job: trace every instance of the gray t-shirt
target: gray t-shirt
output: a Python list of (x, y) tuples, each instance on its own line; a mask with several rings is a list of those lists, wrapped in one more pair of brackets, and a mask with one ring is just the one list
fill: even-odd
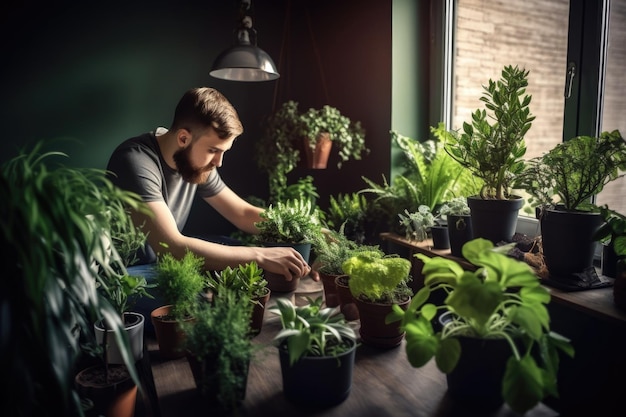
[(168, 166), (163, 159), (154, 132), (150, 132), (127, 140), (120, 144), (113, 152), (108, 163), (107, 170), (111, 172), (110, 178), (114, 184), (121, 188), (138, 194), (145, 202), (164, 201), (170, 209), (177, 224), (178, 230), (182, 231), (189, 216), (195, 195), (204, 198), (214, 196), (226, 187), (216, 169), (212, 171), (206, 183), (198, 185), (186, 182), (178, 172)]

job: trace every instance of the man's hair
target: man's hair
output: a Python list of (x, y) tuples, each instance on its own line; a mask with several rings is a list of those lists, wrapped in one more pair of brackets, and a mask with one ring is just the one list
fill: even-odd
[(194, 88), (187, 91), (180, 100), (176, 108), (173, 121), (170, 129), (174, 130), (182, 128), (189, 130), (191, 132), (200, 132), (210, 127), (214, 129), (220, 139), (226, 139), (239, 136), (243, 133), (243, 127), (235, 109), (225, 96), (218, 91), (212, 88), (203, 87), (201, 88)]

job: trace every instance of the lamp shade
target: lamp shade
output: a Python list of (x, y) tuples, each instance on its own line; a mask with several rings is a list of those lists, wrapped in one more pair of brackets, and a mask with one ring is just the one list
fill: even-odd
[(250, 44), (237, 44), (222, 52), (215, 60), (209, 74), (216, 78), (235, 81), (267, 81), (279, 78), (279, 74), (273, 61), (267, 53), (257, 46)]

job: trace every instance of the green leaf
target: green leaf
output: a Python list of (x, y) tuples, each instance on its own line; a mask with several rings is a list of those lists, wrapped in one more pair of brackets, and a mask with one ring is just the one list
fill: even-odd
[(513, 356), (508, 360), (503, 381), (502, 392), (504, 398), (507, 404), (517, 413), (523, 414), (537, 405), (544, 398), (544, 392), (542, 372), (534, 360), (531, 356), (525, 356), (518, 362)]

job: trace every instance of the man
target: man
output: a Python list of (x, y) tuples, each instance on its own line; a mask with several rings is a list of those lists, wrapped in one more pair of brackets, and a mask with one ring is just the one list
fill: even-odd
[[(107, 169), (111, 172), (112, 180), (119, 187), (139, 194), (154, 216), (148, 216), (137, 213), (132, 214), (135, 224), (142, 226), (147, 236), (149, 251), (143, 262), (156, 261), (154, 251), (168, 250), (176, 257), (182, 257), (187, 249), (204, 258), (206, 270), (218, 270), (254, 261), (264, 270), (284, 275), (287, 280), (306, 275), (311, 269), (300, 254), (292, 248), (229, 246), (183, 235), (182, 231), (190, 212), (193, 200), (196, 194), (240, 230), (253, 234), (259, 233), (254, 224), (260, 220), (261, 208), (253, 206), (241, 198), (223, 182), (217, 170), (222, 164), (224, 153), (232, 147), (234, 141), (244, 130), (233, 105), (219, 92), (211, 88), (195, 88), (186, 92), (180, 100), (176, 108), (173, 121), (169, 129), (161, 128), (127, 140), (117, 147), (110, 158)], [(318, 274), (311, 274), (315, 280), (319, 280)]]

